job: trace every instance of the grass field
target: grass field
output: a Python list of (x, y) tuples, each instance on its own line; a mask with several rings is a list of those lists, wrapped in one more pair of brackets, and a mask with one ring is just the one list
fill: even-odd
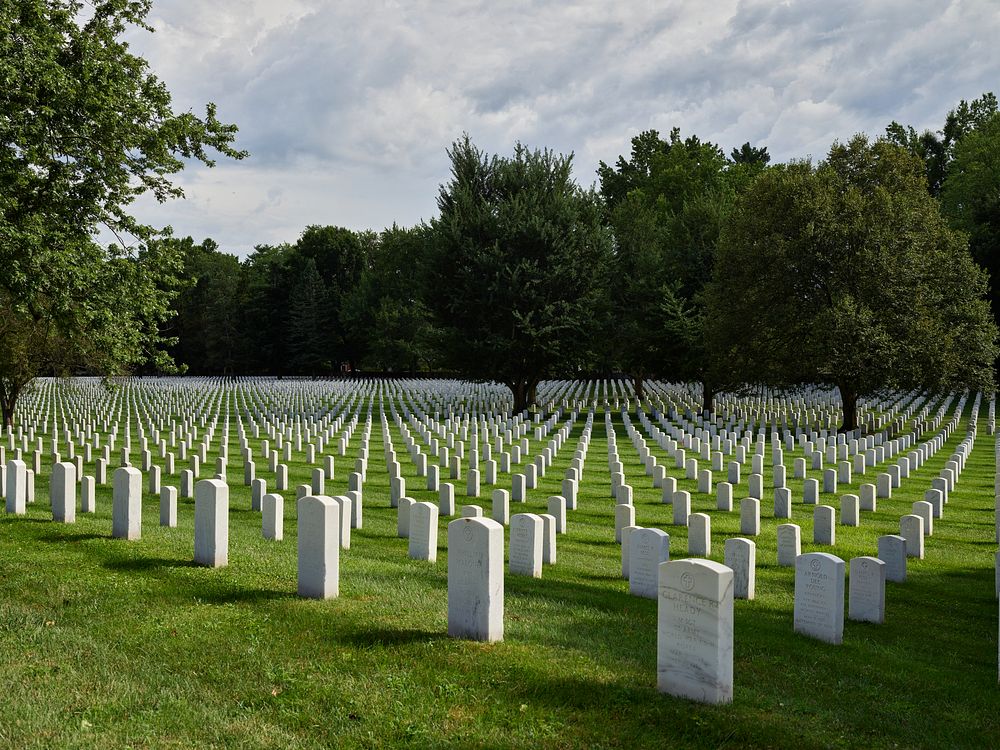
[[(159, 527), (157, 499), (145, 494), (141, 541), (112, 540), (110, 486), (98, 488), (98, 511), (68, 526), (50, 521), (47, 466), (37, 481), (35, 502), (24, 517), (0, 516), (0, 744), (4, 747), (593, 747), (597, 748), (686, 747), (1000, 747), (1000, 689), (997, 682), (998, 605), (994, 593), (994, 441), (981, 417), (976, 446), (920, 561), (910, 560), (906, 584), (887, 584), (887, 622), (880, 626), (847, 621), (842, 646), (832, 646), (792, 633), (793, 570), (776, 566), (776, 521), (771, 516), (769, 453), (757, 557), (757, 599), (735, 603), (735, 698), (731, 706), (707, 707), (656, 692), (656, 602), (632, 597), (620, 575), (620, 549), (615, 543), (603, 415), (598, 411), (576, 511), (569, 512), (568, 534), (558, 539), (558, 565), (545, 567), (542, 580), (506, 576), (505, 641), (488, 645), (447, 638), (447, 520), (441, 518), (437, 564), (410, 561), (389, 506), (381, 427), (375, 415), (364, 495), (364, 528), (352, 532), (352, 549), (341, 553), (340, 598), (317, 602), (296, 597), (295, 493), (285, 493), (285, 540), (266, 542), (243, 481), (235, 425), (230, 434), (230, 566), (215, 570), (193, 566), (193, 500), (180, 500), (177, 529)], [(898, 532), (898, 519), (919, 499), (967, 431), (964, 420), (947, 445), (855, 528), (838, 527), (835, 548), (813, 546), (811, 507), (801, 505), (801, 480), (791, 480), (794, 522), (802, 526), (803, 551), (830, 551), (844, 558), (876, 554), (877, 536)], [(674, 557), (686, 557), (686, 529), (670, 526), (671, 507), (662, 505), (616, 415), (619, 452), (635, 494), (636, 524), (666, 529)], [(692, 510), (712, 517), (713, 559), (721, 561), (724, 539), (739, 535), (739, 499), (745, 495), (748, 461), (732, 514), (715, 510), (714, 496), (697, 494), (695, 481), (678, 480), (692, 495)], [(528, 503), (511, 509), (544, 512), (547, 496), (557, 494), (583, 425), (583, 417)], [(425, 492), (394, 426), (392, 436), (412, 498), (437, 502), (436, 493)], [(359, 426), (326, 494), (343, 493), (363, 429)], [(299, 453), (290, 467), (290, 486), (308, 482), (310, 468)], [(464, 480), (455, 483), (457, 505), (465, 503)], [(824, 495), (821, 501), (839, 508), (839, 497)], [(488, 496), (474, 501), (490, 512)]]

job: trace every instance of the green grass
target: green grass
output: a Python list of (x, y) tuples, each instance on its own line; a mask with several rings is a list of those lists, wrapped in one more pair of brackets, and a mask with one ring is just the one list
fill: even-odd
[[(614, 534), (603, 414), (597, 413), (577, 510), (569, 513), (568, 534), (558, 539), (558, 565), (545, 567), (542, 580), (506, 576), (505, 641), (488, 645), (447, 638), (447, 520), (441, 518), (437, 564), (410, 561), (389, 503), (380, 424), (375, 414), (364, 498), (364, 528), (352, 533), (352, 549), (341, 553), (340, 598), (320, 602), (296, 598), (295, 493), (285, 493), (285, 540), (265, 542), (243, 481), (234, 421), (230, 435), (230, 566), (216, 570), (193, 566), (193, 500), (180, 501), (177, 529), (159, 528), (157, 499), (146, 494), (141, 541), (110, 539), (110, 487), (98, 488), (98, 512), (69, 525), (52, 523), (48, 507), (48, 468), (37, 481), (35, 502), (24, 517), (0, 516), (0, 745), (7, 747), (608, 747), (1000, 747), (1000, 690), (997, 683), (997, 603), (994, 593), (993, 440), (981, 418), (978, 442), (920, 562), (911, 559), (906, 584), (887, 584), (887, 622), (880, 626), (847, 621), (842, 646), (829, 645), (792, 633), (793, 570), (778, 567), (771, 498), (769, 452), (757, 558), (757, 600), (735, 603), (735, 694), (732, 706), (705, 707), (656, 692), (656, 602), (628, 596)], [(838, 527), (835, 548), (813, 546), (811, 508), (801, 504), (801, 480), (791, 480), (794, 522), (802, 526), (803, 551), (831, 551), (843, 558), (875, 554), (878, 535), (898, 532), (898, 519), (918, 500), (965, 434), (965, 421), (945, 446), (857, 528)], [(668, 531), (673, 557), (686, 556), (686, 530), (672, 525), (617, 416), (618, 450), (635, 493), (636, 523)], [(745, 495), (749, 457), (732, 514), (715, 510), (714, 496), (696, 494), (696, 482), (680, 480), (678, 487), (692, 491), (692, 511), (712, 515), (713, 559), (721, 561), (725, 538), (739, 535), (739, 499)], [(584, 424), (584, 416), (526, 505), (512, 503), (511, 511), (545, 512), (546, 498), (557, 493)], [(436, 502), (436, 493), (425, 492), (394, 427), (391, 432), (411, 497)], [(326, 492), (343, 493), (363, 429), (363, 418)], [(310, 470), (299, 453), (290, 467), (290, 486), (308, 482)], [(466, 500), (464, 479), (456, 483), (456, 503), (477, 502), (489, 513), (490, 499)], [(274, 482), (253, 442), (260, 476)], [(798, 451), (785, 453), (789, 477)], [(216, 454), (210, 453), (202, 475), (210, 475)], [(838, 496), (821, 499), (839, 509)]]

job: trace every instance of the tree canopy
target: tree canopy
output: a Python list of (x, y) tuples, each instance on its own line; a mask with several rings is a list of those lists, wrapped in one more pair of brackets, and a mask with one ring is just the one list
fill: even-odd
[(1000, 315), (1000, 113), (994, 113), (958, 143), (941, 193), (942, 209), (953, 227), (967, 233), (973, 258), (988, 271), (990, 276), (990, 296), (995, 317)]
[(921, 162), (905, 150), (884, 140), (870, 143), (861, 135), (844, 144), (835, 144), (823, 163), (798, 162), (766, 169), (739, 200), (722, 232), (708, 307), (711, 341), (746, 381), (785, 385), (813, 382), (838, 386), (844, 403), (844, 430), (856, 428), (856, 399), (890, 388), (992, 388), (997, 331), (985, 299), (986, 276), (971, 259), (964, 237), (950, 229), (926, 188)]
[(511, 157), (489, 156), (475, 147), (467, 135), (450, 147), (451, 178), (440, 190), (438, 198), (439, 217), (430, 223), (431, 238), (426, 265), (426, 301), (440, 328), (441, 351), (446, 364), (471, 378), (496, 379), (512, 388), (515, 413), (533, 403), (535, 385), (549, 375), (574, 373), (593, 364), (595, 341), (605, 308), (612, 235), (602, 223), (602, 205), (596, 193), (581, 189), (571, 178), (572, 157), (518, 145)]
[(611, 288), (615, 311), (609, 322), (620, 335), (605, 338), (614, 349), (607, 355), (632, 375), (638, 397), (644, 396), (642, 383), (645, 376), (665, 376), (702, 381), (705, 409), (711, 409), (714, 391), (727, 382), (726, 369), (705, 345), (702, 290), (711, 277), (719, 231), (735, 196), (769, 160), (766, 148), (753, 148), (748, 142), (728, 160), (720, 147), (691, 136), (683, 140), (675, 127), (666, 141), (651, 129), (632, 139), (631, 158), (619, 157), (614, 169), (602, 162), (598, 170), (609, 221), (614, 231), (616, 282)]
[[(172, 111), (170, 94), (141, 57), (131, 54), (121, 36), (132, 27), (144, 28), (149, 1), (113, 0), (86, 4), (72, 0), (11, 0), (0, 8), (0, 286), (0, 303), (5, 323), (0, 329), (0, 382), (5, 420), (9, 424), (19, 391), (38, 373), (84, 367), (110, 374), (154, 357), (166, 366), (159, 326), (169, 314), (170, 288), (163, 282), (176, 272), (176, 257), (165, 251), (149, 252), (142, 249), (157, 231), (135, 219), (128, 209), (137, 197), (148, 192), (161, 201), (182, 195), (171, 179), (190, 158), (211, 166), (210, 150), (235, 158), (245, 155), (232, 147), (237, 127), (218, 121), (214, 105), (207, 105), (205, 117)], [(49, 343), (26, 357), (20, 354), (26, 333)], [(94, 239), (103, 228), (118, 238), (117, 244), (102, 248)]]

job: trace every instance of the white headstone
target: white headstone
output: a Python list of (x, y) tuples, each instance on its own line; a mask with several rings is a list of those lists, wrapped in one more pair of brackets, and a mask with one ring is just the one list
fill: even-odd
[(542, 574), (542, 544), (543, 521), (538, 515), (530, 513), (520, 513), (512, 516), (510, 522), (509, 572), (513, 574), (524, 575), (536, 578), (540, 578)]
[(409, 533), (408, 554), (411, 559), (424, 560), (436, 563), (439, 508), (431, 502), (416, 502), (409, 508)]
[(785, 567), (791, 567), (795, 565), (795, 560), (801, 553), (801, 530), (799, 526), (795, 524), (782, 524), (777, 527), (777, 565)]
[(229, 487), (224, 481), (217, 479), (207, 479), (196, 482), (195, 490), (194, 562), (209, 567), (222, 567), (228, 565), (228, 536)]
[(760, 532), (760, 502), (757, 498), (749, 497), (741, 500), (740, 507), (740, 524), (741, 534), (752, 536), (757, 536)]
[(716, 487), (716, 506), (718, 510), (729, 512), (733, 511), (733, 488), (731, 484), (727, 482), (719, 482)]
[(850, 559), (849, 580), (849, 600), (848, 617), (852, 620), (871, 622), (879, 624), (883, 623), (885, 618), (885, 598), (886, 564), (878, 558), (863, 556)]
[(142, 477), (141, 473), (138, 469), (131, 467), (120, 467), (113, 472), (112, 537), (130, 540), (138, 540), (141, 535), (141, 511)]
[(547, 505), (548, 513), (555, 518), (556, 526), (556, 533), (561, 534), (566, 534), (566, 524), (567, 502), (565, 497), (556, 495), (549, 497)]
[(906, 581), (906, 568), (907, 546), (906, 539), (898, 535), (885, 535), (878, 538), (878, 558), (885, 563), (885, 576), (887, 581), (901, 583)]
[(266, 493), (261, 497), (262, 531), (263, 538), (278, 541), (283, 540), (283, 497), (275, 493)]
[(670, 536), (663, 531), (655, 528), (643, 528), (632, 531), (629, 538), (629, 590), (632, 595), (653, 599), (657, 597), (660, 564), (669, 560), (670, 552)]
[(755, 596), (756, 545), (752, 540), (739, 538), (730, 538), (725, 541), (724, 550), (724, 564), (733, 571), (733, 594), (735, 598), (753, 600)]
[(448, 636), (481, 641), (499, 641), (503, 639), (503, 612), (504, 582), (503, 577), (504, 527), (491, 519), (464, 517), (448, 523)]
[(159, 494), (160, 504), (160, 525), (171, 528), (177, 527), (177, 488), (169, 485), (162, 486)]
[(75, 523), (76, 503), (76, 467), (74, 463), (66, 462), (58, 462), (53, 465), (50, 480), (50, 499), (54, 521), (69, 523)]
[(27, 465), (22, 459), (12, 459), (7, 463), (6, 480), (6, 513), (21, 515), (26, 514), (27, 480)]
[(505, 526), (509, 524), (510, 518), (510, 495), (505, 489), (495, 489), (492, 493), (492, 508), (491, 517), (499, 523)]
[(615, 506), (615, 538), (618, 543), (622, 543), (622, 529), (627, 526), (635, 526), (635, 508), (631, 505), (619, 504)]
[(681, 490), (675, 493), (673, 499), (673, 525), (686, 526), (691, 510), (691, 497), (688, 491)]
[(340, 530), (340, 505), (329, 496), (306, 496), (297, 500), (298, 550), (298, 595), (307, 598), (327, 599), (339, 596), (339, 559), (341, 535)]
[(836, 510), (833, 507), (825, 505), (819, 505), (814, 510), (814, 544), (829, 545), (835, 545)]
[(915, 557), (922, 560), (924, 556), (924, 518), (918, 515), (905, 515), (900, 518), (900, 536), (906, 540), (906, 551), (908, 557)]
[(794, 631), (834, 644), (842, 644), (844, 619), (844, 581), (845, 565), (843, 559), (828, 553), (814, 552), (801, 555), (796, 559), (795, 568)]
[(731, 703), (733, 695), (733, 573), (729, 568), (710, 560), (688, 559), (663, 563), (659, 570), (657, 645), (657, 685), (660, 692), (709, 704)]
[(708, 557), (711, 553), (711, 518), (708, 514), (700, 513), (693, 513), (688, 518), (688, 552), (689, 556)]
[(841, 496), (841, 516), (840, 525), (856, 527), (860, 525), (860, 500), (858, 496), (853, 494), (846, 494)]
[(439, 487), (439, 516), (449, 517), (454, 515), (456, 509), (454, 487), (452, 483), (441, 483)]

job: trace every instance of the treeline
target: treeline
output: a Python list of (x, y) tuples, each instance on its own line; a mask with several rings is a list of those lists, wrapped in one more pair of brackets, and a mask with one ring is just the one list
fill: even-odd
[(294, 244), (260, 245), (243, 261), (223, 251), (210, 239), (196, 245), (191, 238), (166, 241), (182, 252), (183, 268), (178, 276), (188, 280), (174, 302), (177, 315), (163, 330), (178, 340), (170, 350), (176, 362), (187, 366), (188, 372), (203, 374), (299, 374), (322, 375), (363, 368), (419, 371), (434, 366), (429, 318), (422, 300), (422, 289), (414, 281), (414, 268), (420, 264), (427, 231), (421, 227), (406, 229), (395, 227), (379, 232), (355, 232), (341, 227), (309, 226)]
[(773, 383), (828, 382), (850, 400), (885, 387), (992, 386), (1000, 257), (1000, 116), (995, 95), (987, 94), (950, 111), (940, 131), (919, 133), (894, 121), (874, 143), (861, 136), (833, 145), (824, 161), (772, 165), (766, 149), (746, 144), (729, 152), (697, 137), (647, 131), (632, 139), (630, 154), (598, 168), (599, 187), (585, 190), (572, 179), (572, 157), (518, 146), (511, 157), (484, 154), (465, 136), (449, 149), (453, 175), (439, 190), (437, 218), (416, 227), (360, 232), (332, 226), (308, 226), (293, 244), (258, 246), (243, 262), (210, 241), (163, 240), (159, 249), (181, 255), (183, 285), (173, 302), (177, 315), (160, 330), (175, 341), (169, 352), (190, 373), (334, 374), (349, 371), (449, 371), (510, 384), (517, 407), (532, 402), (535, 383), (545, 377), (627, 371), (641, 394), (643, 377), (661, 376), (702, 382), (708, 408), (714, 393), (745, 381)]

